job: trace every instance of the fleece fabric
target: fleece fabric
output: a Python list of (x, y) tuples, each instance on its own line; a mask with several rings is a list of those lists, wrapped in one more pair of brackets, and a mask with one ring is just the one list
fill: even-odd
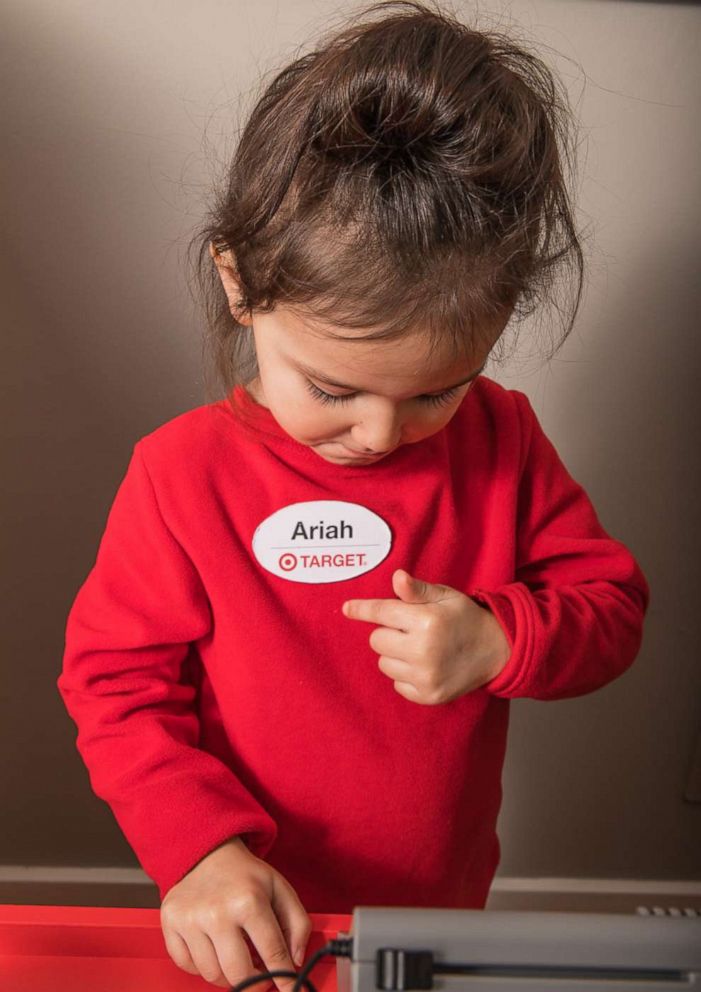
[[(109, 512), (94, 564), (78, 591), (67, 620), (65, 651), (58, 689), (77, 730), (77, 745), (95, 793), (108, 804), (139, 862), (164, 895), (208, 854), (235, 834), (290, 881), (308, 912), (350, 914), (356, 905), (483, 908), (501, 855), (496, 829), (511, 699), (559, 700), (592, 692), (616, 679), (632, 664), (639, 649), (649, 590), (633, 554), (604, 531), (584, 490), (568, 473), (523, 394), (480, 376), (449, 423), (436, 434), (366, 466), (334, 465), (288, 435), (241, 385), (226, 398), (179, 415), (137, 441)], [(422, 579), (455, 587), (495, 613), (512, 648), (506, 666), (495, 679), (449, 703), (431, 706), (410, 702), (395, 691), (368, 642), (373, 625), (343, 616), (340, 605), (349, 598), (393, 598), (391, 575), (399, 567)], [(391, 547), (371, 569), (341, 580), (332, 571), (311, 583), (261, 564), (253, 536), (268, 531), (267, 519), (284, 508), (319, 500), (341, 502), (371, 511), (389, 526)], [(346, 554), (350, 536), (341, 505), (328, 507), (323, 524), (284, 534), (279, 547), (311, 554)]]

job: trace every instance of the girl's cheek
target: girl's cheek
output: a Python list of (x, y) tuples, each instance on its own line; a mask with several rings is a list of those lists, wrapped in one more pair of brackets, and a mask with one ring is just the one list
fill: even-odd
[(310, 397), (310, 401), (302, 407), (297, 406), (298, 414), (294, 417), (296, 432), (313, 441), (317, 440), (321, 441), (333, 438), (345, 431), (351, 422), (347, 414), (329, 409)]
[(405, 443), (413, 443), (424, 439), (433, 435), (443, 428), (450, 421), (455, 410), (446, 412), (441, 411), (441, 415), (431, 414), (418, 417), (406, 425), (405, 434)]

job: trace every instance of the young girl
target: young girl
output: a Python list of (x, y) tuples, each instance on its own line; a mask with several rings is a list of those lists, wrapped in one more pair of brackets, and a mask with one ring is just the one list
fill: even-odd
[(112, 506), (95, 562), (70, 611), (59, 691), (78, 728), (77, 744), (96, 794), (107, 801), (144, 869), (159, 887), (164, 941), (178, 966), (223, 987), (259, 971), (300, 964), (311, 927), (308, 912), (351, 912), (356, 905), (484, 907), (501, 854), (496, 829), (511, 698), (554, 700), (590, 693), (622, 675), (638, 653), (649, 589), (633, 556), (603, 530), (584, 491), (568, 474), (522, 392), (503, 388), (481, 373), (505, 327), (547, 298), (561, 263), (576, 277), (566, 335), (580, 301), (582, 257), (563, 175), (569, 135), (566, 105), (550, 72), (539, 60), (500, 35), (481, 33), (421, 3), (380, 3), (285, 69), (268, 86), (244, 128), (224, 191), (198, 243), (219, 295), (207, 299), (226, 396), (177, 417), (138, 441)]

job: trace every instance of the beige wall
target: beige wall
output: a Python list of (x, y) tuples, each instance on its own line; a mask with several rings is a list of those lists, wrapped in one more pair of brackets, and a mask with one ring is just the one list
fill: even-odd
[[(231, 152), (232, 123), (259, 77), (352, 4), (269, 0), (147, 0), (141, 3), (5, 0), (2, 19), (4, 216), (2, 410), (5, 488), (3, 630), (0, 865), (137, 865), (106, 804), (94, 797), (74, 743), (75, 732), (56, 691), (66, 613), (92, 562), (111, 501), (135, 440), (166, 420), (204, 401), (198, 320), (183, 281), (184, 247), (200, 216), (214, 158)], [(699, 618), (699, 291), (698, 287), (700, 6), (602, 0), (513, 0), (481, 6), (480, 24), (515, 25), (552, 47), (582, 121), (581, 220), (592, 225), (590, 285), (575, 333), (549, 367), (522, 361), (492, 373), (503, 383), (526, 391), (570, 470), (591, 494), (604, 526), (633, 549), (649, 578), (653, 596), (641, 658), (622, 679), (590, 697), (552, 703), (514, 702), (500, 826), (503, 854), (499, 875), (701, 879), (701, 804), (683, 800), (693, 747), (701, 723)], [(452, 6), (467, 20), (475, 8), (456, 0)]]

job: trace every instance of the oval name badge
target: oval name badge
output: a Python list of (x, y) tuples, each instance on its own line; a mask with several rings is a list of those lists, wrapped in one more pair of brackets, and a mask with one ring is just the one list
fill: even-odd
[(304, 583), (324, 583), (340, 581), (360, 575), (376, 567), (390, 552), (392, 537), (390, 528), (380, 516), (361, 505), (344, 501), (327, 500), (293, 503), (278, 510), (259, 524), (253, 536), (252, 547), (257, 561), (268, 571), (287, 580)]

